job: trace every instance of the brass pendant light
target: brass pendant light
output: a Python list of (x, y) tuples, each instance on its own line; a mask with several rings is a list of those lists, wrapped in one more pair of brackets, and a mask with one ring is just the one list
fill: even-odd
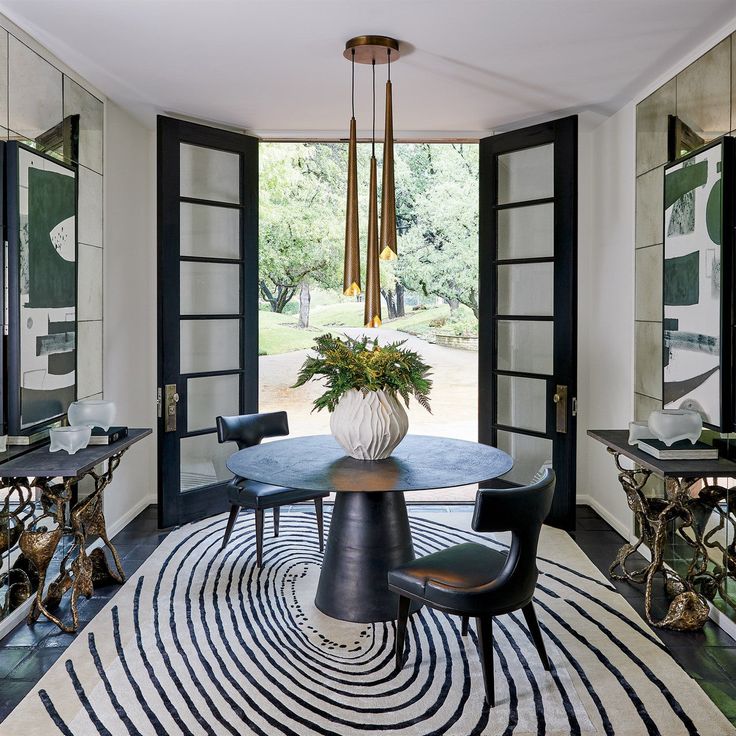
[[(380, 267), (379, 258), (390, 259), (396, 257), (396, 228), (393, 148), (393, 122), (390, 71), (390, 62), (399, 58), (399, 45), (395, 39), (384, 36), (365, 35), (348, 40), (343, 55), (352, 63), (371, 64), (373, 79), (373, 113), (372, 152), (370, 162), (369, 203), (364, 314), (365, 327), (379, 327), (381, 323)], [(357, 181), (357, 152), (356, 127), (353, 103), (353, 115), (351, 119), (348, 161), (348, 196), (346, 212), (345, 257), (344, 270), (344, 294), (350, 296), (360, 293)], [(380, 241), (382, 252), (379, 247), (377, 180), (377, 164), (375, 156), (375, 64), (389, 63), (389, 72), (386, 90), (386, 128), (384, 146)], [(353, 95), (354, 99), (354, 77), (353, 73)]]
[(343, 292), (345, 296), (356, 296), (361, 293), (360, 280), (360, 253), (359, 230), (358, 194), (357, 171), (357, 145), (356, 124), (354, 108), (354, 74), (355, 54), (354, 49), (351, 58), (351, 90), (352, 116), (350, 122), (350, 133), (348, 153), (348, 174), (345, 237)]
[(388, 76), (386, 84), (385, 123), (382, 176), (381, 232), (379, 249), (381, 260), (394, 260), (397, 256), (396, 203), (395, 198), (394, 165), (393, 117), (392, 106), (392, 86), (390, 74), (391, 64), (391, 49), (387, 48)]
[(373, 75), (373, 118), (372, 149), (370, 161), (368, 228), (367, 249), (366, 278), (366, 288), (364, 312), (364, 323), (366, 327), (381, 327), (380, 281), (377, 201), (377, 164), (375, 156), (375, 61), (372, 65)]

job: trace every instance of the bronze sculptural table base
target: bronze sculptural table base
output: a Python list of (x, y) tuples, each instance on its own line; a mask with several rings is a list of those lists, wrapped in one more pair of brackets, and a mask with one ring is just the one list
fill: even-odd
[[(626, 495), (628, 505), (634, 514), (638, 529), (636, 541), (622, 546), (609, 569), (612, 578), (645, 585), (645, 615), (650, 625), (660, 628), (691, 631), (701, 629), (709, 617), (709, 600), (718, 594), (730, 604), (736, 606), (736, 602), (727, 590), (728, 579), (736, 577), (736, 554), (735, 541), (724, 545), (717, 536), (736, 521), (736, 510), (727, 505), (729, 490), (717, 482), (719, 478), (736, 477), (736, 464), (726, 460), (713, 461), (709, 466), (697, 464), (705, 461), (668, 461), (662, 461), (644, 455), (638, 448), (625, 445), (626, 433), (617, 431), (589, 431), (591, 436), (607, 445), (619, 472), (618, 478)], [(692, 551), (687, 569), (682, 576), (666, 565), (664, 558), (667, 537), (674, 524), (678, 535)], [(658, 618), (653, 611), (654, 582), (658, 574), (662, 576), (666, 594), (670, 600), (666, 614)], [(665, 497), (648, 497), (643, 489), (653, 473), (664, 478)], [(650, 550), (651, 560), (645, 565), (632, 570), (629, 564), (629, 558), (643, 546)], [(632, 468), (626, 468), (620, 463), (623, 455), (635, 463)], [(707, 529), (707, 522), (715, 515), (718, 522)]]
[[(107, 533), (103, 507), (103, 493), (125, 453), (133, 443), (150, 433), (150, 429), (130, 430), (128, 437), (108, 446), (90, 447), (78, 452), (79, 458), (71, 456), (49, 459), (48, 448), (42, 448), (0, 465), (0, 484), (26, 501), (22, 506), (33, 508), (34, 489), (39, 493), (42, 515), (32, 521), (29, 513), (19, 522), (21, 530), (18, 539), (18, 545), (23, 556), (32, 563), (39, 577), (32, 606), (27, 619), (30, 625), (42, 614), (65, 632), (74, 634), (79, 624), (78, 601), (80, 595), (90, 598), (96, 585), (112, 581), (121, 584), (126, 578), (119, 556)], [(71, 541), (61, 560), (58, 575), (46, 585), (50, 566), (64, 537)], [(76, 502), (74, 497), (76, 484), (87, 476), (93, 480), (94, 488), (89, 495)], [(70, 593), (71, 623), (66, 622), (55, 612), (66, 593)], [(87, 542), (90, 537), (99, 537), (113, 558), (114, 570), (108, 563), (104, 548), (100, 547), (88, 553)], [(105, 467), (101, 473), (96, 468), (100, 465)]]

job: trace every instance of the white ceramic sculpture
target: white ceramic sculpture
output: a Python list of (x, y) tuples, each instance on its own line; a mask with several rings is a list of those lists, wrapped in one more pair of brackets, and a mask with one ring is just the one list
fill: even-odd
[(635, 421), (629, 423), (629, 430), (628, 445), (637, 445), (639, 439), (652, 439), (656, 438), (649, 428), (648, 423), (649, 422)]
[(114, 402), (101, 400), (91, 400), (87, 400), (77, 401), (70, 404), (67, 414), (68, 420), (70, 426), (78, 426), (85, 425), (91, 427), (100, 427), (107, 431), (115, 419), (116, 409)]
[(687, 439), (694, 444), (699, 440), (702, 429), (702, 418), (698, 412), (685, 409), (665, 409), (651, 412), (648, 419), (648, 427), (654, 436), (669, 447), (675, 442)]
[(352, 389), (341, 397), (330, 417), (330, 425), (333, 436), (351, 457), (363, 460), (375, 460), (387, 458), (404, 438), (408, 430), (408, 418), (404, 408), (396, 396), (384, 390), (363, 392), (357, 389)]
[(92, 427), (88, 426), (66, 426), (64, 427), (55, 427), (50, 429), (50, 444), (49, 451), (52, 452), (63, 450), (72, 455), (81, 449), (86, 448), (90, 440)]

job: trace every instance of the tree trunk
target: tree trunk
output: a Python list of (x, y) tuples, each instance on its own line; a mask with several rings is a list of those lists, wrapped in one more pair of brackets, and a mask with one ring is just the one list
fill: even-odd
[(471, 289), (469, 295), (470, 297), (467, 304), (471, 309), (476, 319), (479, 319), (479, 308), (476, 295), (475, 289)]
[(279, 285), (277, 291), (277, 296), (276, 305), (273, 311), (281, 314), (286, 306), (293, 297), (295, 293), (296, 289)]
[(396, 311), (396, 307), (393, 290), (381, 289), (381, 292), (385, 301), (387, 307), (388, 317), (390, 319), (394, 319), (397, 315)]
[(405, 317), (405, 302), (404, 304), (405, 287), (401, 283), (397, 282), (396, 285), (396, 317)]
[(309, 325), (309, 317), (311, 296), (310, 295), (309, 285), (307, 281), (302, 281), (299, 296), (299, 317), (297, 327), (300, 329), (306, 329)]
[(451, 313), (455, 313), (458, 309), (460, 304), (458, 299), (456, 298), (445, 298), (445, 301), (449, 304), (451, 311)]
[(272, 311), (276, 313), (282, 313), (285, 307), (295, 294), (295, 289), (281, 285), (276, 286), (275, 294), (270, 290), (265, 280), (262, 279), (259, 284), (259, 288), (261, 296), (269, 305)]

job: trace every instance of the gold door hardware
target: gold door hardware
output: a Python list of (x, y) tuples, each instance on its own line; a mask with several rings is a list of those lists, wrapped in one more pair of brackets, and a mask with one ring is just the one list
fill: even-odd
[(177, 406), (180, 397), (176, 390), (176, 384), (167, 384), (164, 388), (165, 399), (164, 400), (164, 432), (175, 432), (177, 427)]
[(555, 394), (553, 396), (553, 400), (556, 405), (556, 431), (559, 433), (567, 433), (567, 414), (568, 392), (568, 387), (565, 385), (557, 385)]

